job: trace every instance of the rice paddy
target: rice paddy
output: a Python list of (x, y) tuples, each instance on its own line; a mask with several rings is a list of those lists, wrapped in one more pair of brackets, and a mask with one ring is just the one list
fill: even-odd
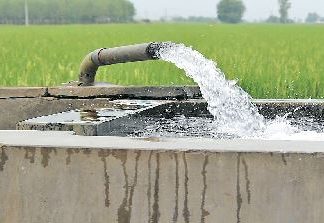
[[(109, 25), (77, 25), (55, 26), (0, 26), (0, 86), (56, 86), (72, 80), (77, 80), (80, 62), (87, 53), (95, 49), (103, 47), (110, 47), (155, 41), (171, 41), (191, 46), (202, 53), (208, 58), (214, 60), (224, 72), (227, 78), (237, 80), (239, 85), (255, 98), (324, 98), (324, 25), (254, 25), (250, 24), (234, 25), (208, 24), (111, 24)], [(96, 80), (123, 85), (194, 85), (193, 81), (186, 77), (184, 73), (171, 64), (159, 61), (149, 61), (115, 65), (100, 68)]]

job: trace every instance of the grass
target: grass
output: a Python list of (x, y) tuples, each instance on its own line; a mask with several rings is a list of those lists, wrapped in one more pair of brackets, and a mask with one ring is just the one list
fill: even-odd
[[(155, 41), (168, 41), (181, 42), (196, 49), (217, 63), (229, 79), (237, 79), (239, 84), (255, 98), (324, 98), (324, 26), (316, 25), (241, 25), (197, 24), (113, 24), (104, 25), (33, 26), (28, 27), (16, 26), (0, 26), (0, 76), (0, 86), (55, 86), (68, 81), (77, 79), (79, 63), (87, 53), (98, 48), (125, 45), (136, 43)], [(100, 68), (96, 81), (110, 82), (123, 85), (172, 85), (195, 84), (173, 65), (159, 61), (122, 64)]]

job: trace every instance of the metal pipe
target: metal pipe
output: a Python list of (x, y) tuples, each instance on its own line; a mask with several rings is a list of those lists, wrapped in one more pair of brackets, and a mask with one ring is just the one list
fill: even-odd
[(151, 42), (153, 43), (148, 43), (117, 47), (113, 48), (104, 48), (98, 49), (88, 54), (83, 60), (80, 67), (79, 80), (78, 86), (90, 86), (94, 85), (95, 77), (97, 71), (100, 66), (110, 65), (120, 63), (121, 63), (150, 60), (159, 59), (158, 53), (162, 46), (165, 46), (166, 43), (159, 43)]

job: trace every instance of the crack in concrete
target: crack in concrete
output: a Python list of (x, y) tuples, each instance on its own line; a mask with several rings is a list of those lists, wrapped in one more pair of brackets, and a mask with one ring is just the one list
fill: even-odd
[(237, 155), (237, 177), (236, 188), (237, 196), (236, 194), (237, 209), (236, 211), (237, 223), (240, 223), (241, 221), (240, 214), (242, 203), (242, 196), (240, 190), (240, 164), (241, 160), (240, 156), (241, 156), (239, 152)]
[(154, 223), (158, 223), (159, 221), (160, 216), (159, 205), (159, 187), (160, 169), (160, 154), (158, 153), (157, 152), (156, 157), (157, 167), (156, 167), (154, 191), (154, 202), (152, 208), (153, 210), (151, 222)]
[(150, 151), (149, 157), (148, 160), (148, 188), (147, 192), (148, 204), (148, 222), (150, 222), (151, 216), (151, 173), (152, 159), (153, 151)]
[(172, 220), (174, 222), (172, 223), (176, 223), (178, 221), (179, 207), (179, 166), (178, 153), (175, 153), (174, 156), (176, 168), (175, 175), (175, 206), (174, 210), (175, 209)]
[[(119, 151), (118, 154), (114, 154), (114, 155), (116, 158), (121, 160), (122, 164), (123, 172), (124, 176), (125, 184), (123, 187), (125, 190), (125, 194), (122, 203), (118, 209), (118, 223), (128, 223), (129, 221), (129, 211), (127, 206), (127, 202), (129, 193), (129, 184), (127, 171), (126, 167), (127, 157), (127, 151)], [(122, 153), (124, 154), (119, 154)]]
[(109, 176), (107, 170), (107, 162), (106, 157), (102, 157), (101, 159), (102, 159), (104, 166), (104, 177), (105, 181), (104, 185), (105, 189), (105, 206), (109, 208), (110, 204), (109, 194), (110, 188), (110, 181)]
[(188, 167), (186, 158), (186, 154), (187, 153), (183, 152), (183, 160), (185, 171), (185, 180), (184, 185), (185, 189), (184, 204), (183, 211), (183, 215), (185, 222), (185, 223), (189, 223), (190, 221), (190, 212), (188, 206), (188, 180), (189, 182), (188, 173)]
[(133, 184), (130, 189), (130, 194), (128, 204), (128, 212), (129, 210), (128, 214), (129, 216), (128, 218), (128, 222), (130, 222), (131, 215), (132, 211), (133, 197), (135, 188), (137, 184), (138, 174), (138, 167), (139, 159), (141, 155), (141, 151), (137, 151), (136, 153), (135, 164), (135, 170), (134, 179), (133, 177), (134, 181)]
[(201, 223), (205, 223), (205, 217), (209, 215), (210, 213), (206, 210), (205, 209), (205, 203), (207, 187), (207, 175), (206, 177), (207, 172), (207, 168), (209, 156), (206, 153), (205, 156), (203, 166), (203, 168), (201, 172), (203, 180), (203, 185), (202, 196), (201, 194), (202, 199), (200, 208), (201, 212)]
[(242, 161), (244, 168), (245, 175), (246, 189), (248, 204), (250, 204), (251, 200), (251, 194), (250, 183), (248, 170), (248, 166), (244, 158), (242, 158)]
[(3, 171), (6, 163), (8, 161), (8, 157), (6, 153), (5, 154), (6, 146), (1, 146), (1, 150), (0, 163), (0, 171)]
[(109, 157), (110, 153), (110, 151), (108, 150), (103, 150), (103, 149), (98, 152), (98, 156), (101, 157), (101, 161), (103, 162), (104, 168), (104, 176), (105, 184), (104, 182), (105, 199), (105, 206), (109, 208), (110, 204), (110, 200), (109, 196), (110, 190), (110, 178), (108, 174), (107, 163), (107, 162), (106, 158)]

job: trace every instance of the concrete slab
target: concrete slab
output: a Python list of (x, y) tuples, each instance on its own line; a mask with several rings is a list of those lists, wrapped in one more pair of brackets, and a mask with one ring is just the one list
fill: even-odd
[(47, 88), (45, 87), (21, 87), (17, 88), (13, 87), (1, 87), (0, 90), (0, 98), (28, 98), (43, 97), (47, 96)]

